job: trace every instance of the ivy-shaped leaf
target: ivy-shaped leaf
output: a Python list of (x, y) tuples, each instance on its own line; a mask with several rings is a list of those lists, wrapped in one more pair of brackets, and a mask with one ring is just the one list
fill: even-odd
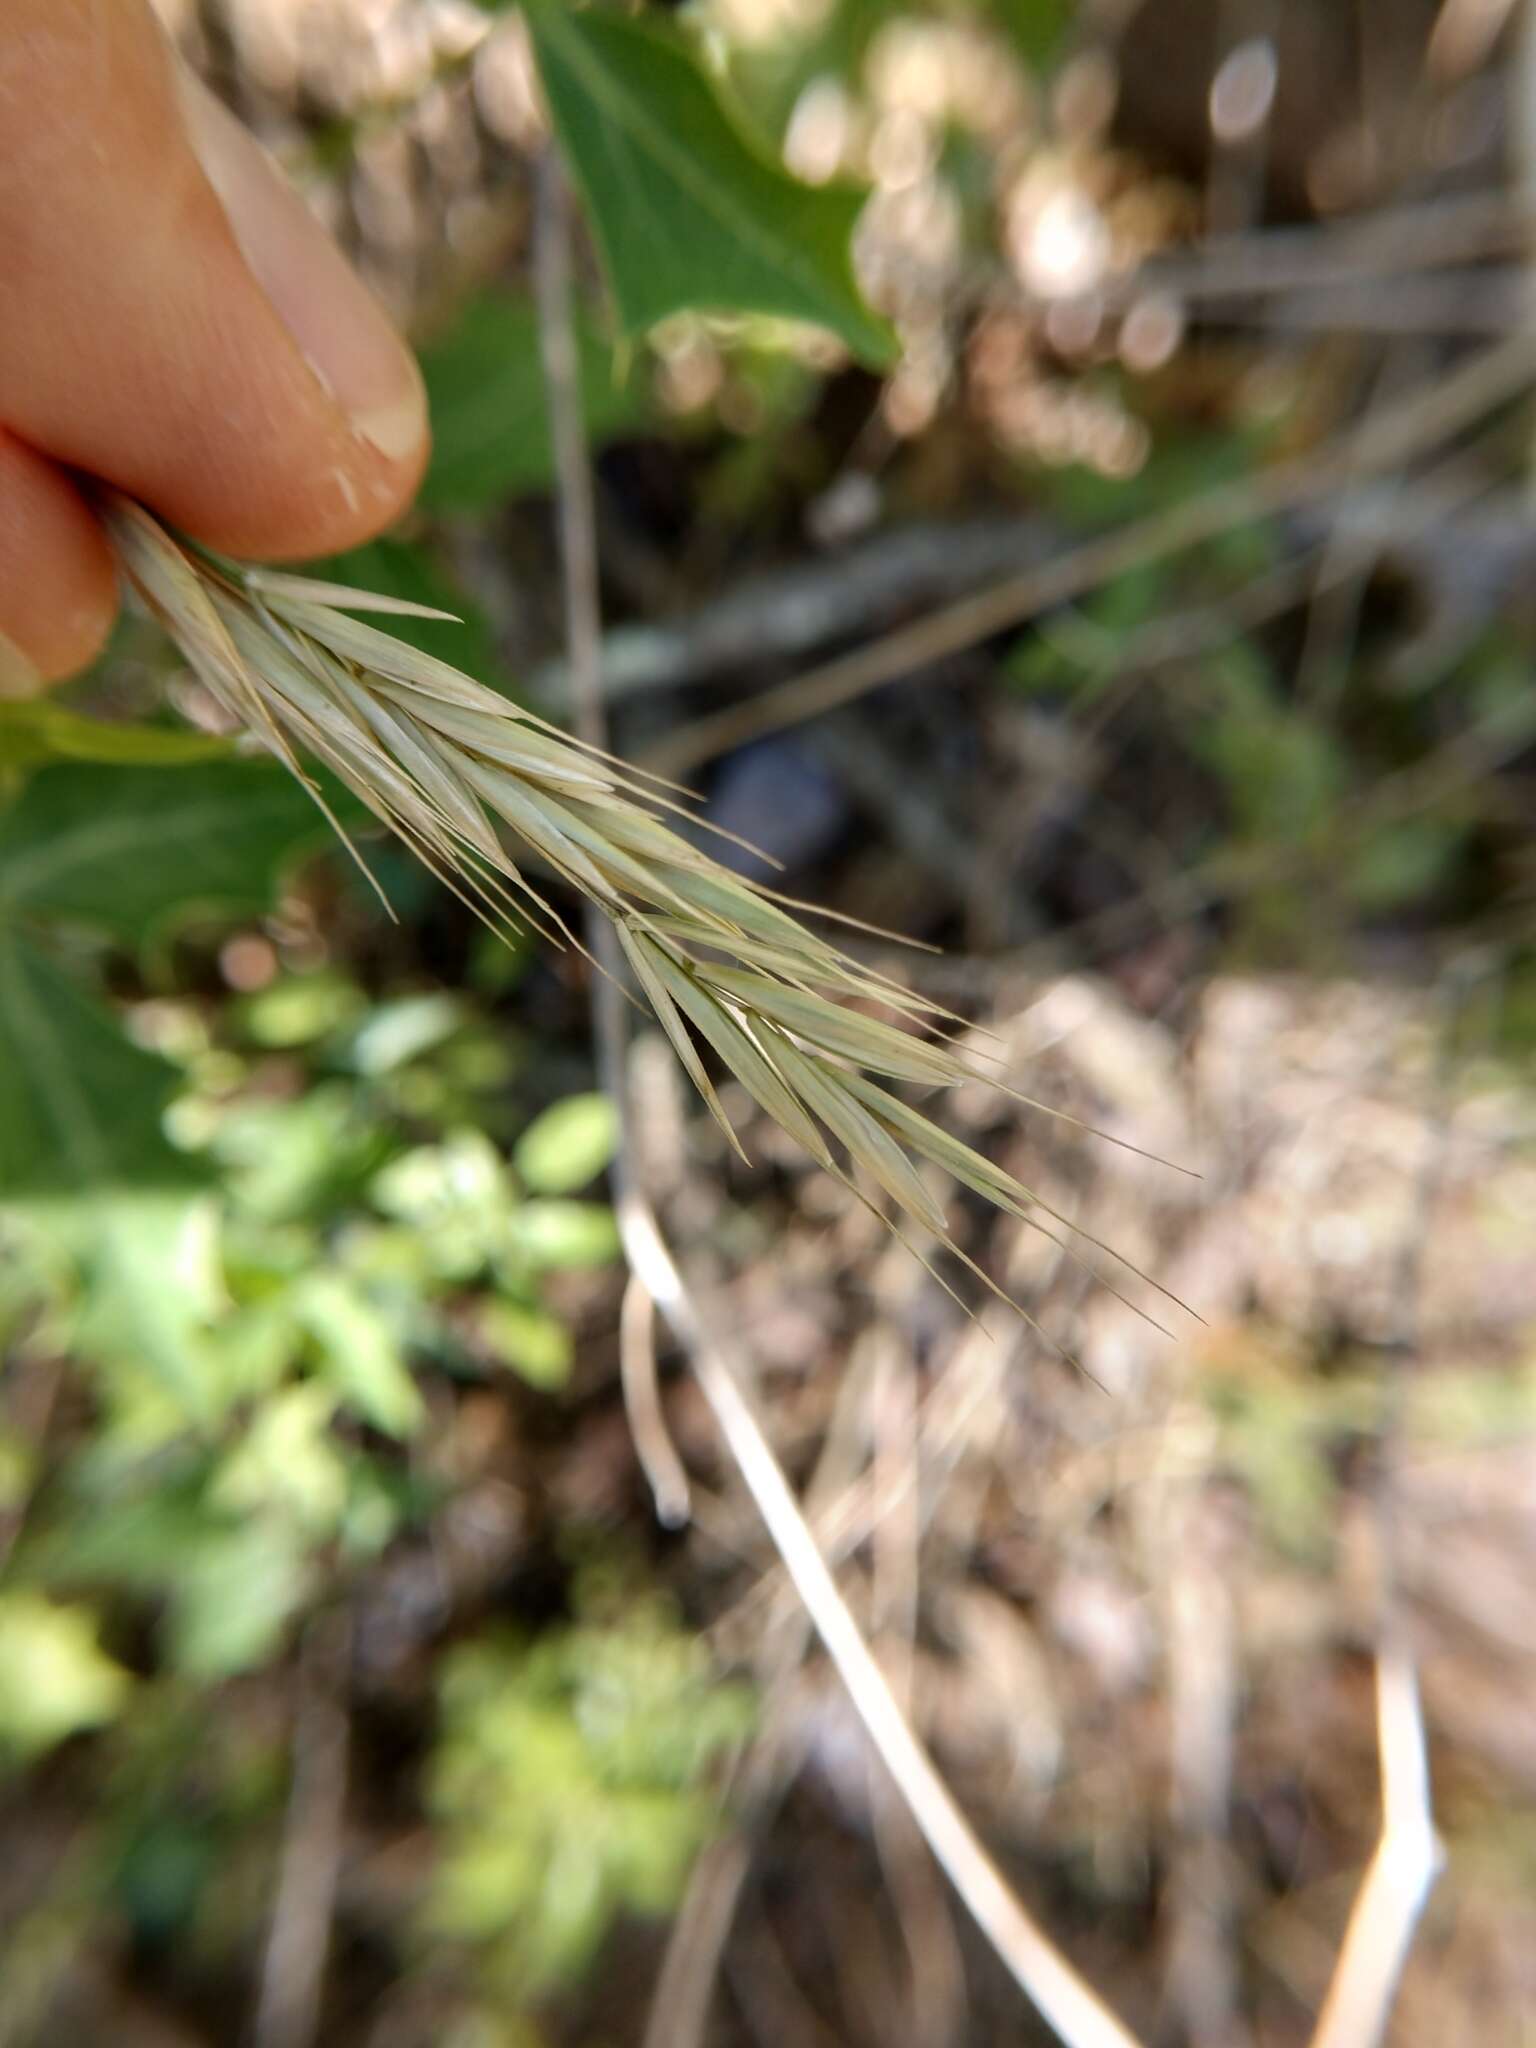
[(320, 1350), (322, 1377), (346, 1402), (376, 1428), (399, 1439), (409, 1436), (422, 1418), (423, 1404), (389, 1322), (356, 1286), (334, 1272), (313, 1273), (296, 1291), (296, 1310)]
[(97, 1617), (85, 1606), (57, 1604), (31, 1590), (17, 1588), (0, 1595), (0, 1757), (30, 1759), (79, 1729), (97, 1726), (114, 1718), (126, 1701), (132, 1684), (128, 1673), (99, 1648)]
[(847, 185), (807, 186), (759, 152), (728, 117), (712, 82), (672, 32), (596, 10), (571, 11), (563, 0), (523, 0), (542, 81), (560, 143), (584, 199), (626, 334), (634, 335), (682, 309), (757, 312), (814, 323), (834, 330), (858, 356), (880, 365), (894, 353), (891, 331), (865, 304), (854, 277), (849, 243), (865, 194)]
[(0, 920), (74, 921), (136, 944), (169, 916), (214, 910), (232, 917), (254, 914), (270, 904), (275, 874), (309, 844), (327, 844), (330, 829), (308, 795), (277, 764), (215, 759), (191, 774), (172, 768), (123, 769), (93, 764), (63, 764), (39, 771), (0, 818)]
[(117, 1359), (154, 1376), (189, 1416), (207, 1416), (215, 1401), (202, 1343), (202, 1324), (211, 1307), (207, 1285), (198, 1285), (204, 1175), (197, 1164), (172, 1148), (161, 1125), (164, 1107), (179, 1078), (174, 1067), (128, 1042), (111, 1012), (90, 998), (43, 954), (0, 925), (0, 1206), (45, 1232), (67, 1260), (77, 1282), (77, 1336), (82, 1352), (99, 1360)]
[(162, 1113), (179, 1075), (168, 1063), (128, 1042), (111, 1012), (82, 992), (71, 977), (19, 936), (0, 925), (0, 1205), (24, 1197), (70, 1197), (119, 1189), (188, 1188), (197, 1179), (188, 1159), (172, 1147), (162, 1131)]
[(73, 1260), (79, 1289), (70, 1346), (97, 1365), (146, 1376), (171, 1403), (166, 1420), (208, 1424), (226, 1407), (230, 1390), (209, 1337), (222, 1299), (217, 1261), (216, 1217), (211, 1193), (195, 1188), (83, 1192), (78, 1202), (49, 1204), (45, 1218)]

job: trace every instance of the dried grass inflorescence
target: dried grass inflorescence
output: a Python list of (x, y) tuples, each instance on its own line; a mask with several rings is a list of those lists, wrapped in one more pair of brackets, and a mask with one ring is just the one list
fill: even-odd
[(772, 891), (730, 872), (664, 822), (684, 809), (672, 786), (634, 772), (438, 659), (346, 614), (357, 611), (447, 617), (405, 602), (228, 561), (173, 536), (137, 504), (115, 493), (102, 500), (108, 530), (127, 578), (223, 709), (324, 800), (301, 760), (301, 750), (321, 762), (493, 926), (514, 929), (520, 916), (552, 939), (581, 943), (507, 850), (505, 827), (611, 920), (634, 977), (726, 1138), (742, 1150), (702, 1061), (695, 1031), (763, 1109), (823, 1167), (864, 1200), (855, 1163), (908, 1219), (960, 1259), (940, 1200), (919, 1171), (924, 1160), (1038, 1229), (1044, 1216), (1084, 1235), (1010, 1176), (889, 1092), (886, 1081), (943, 1088), (978, 1076), (949, 1045), (870, 1016), (867, 1004), (931, 1032), (947, 1014), (811, 933)]

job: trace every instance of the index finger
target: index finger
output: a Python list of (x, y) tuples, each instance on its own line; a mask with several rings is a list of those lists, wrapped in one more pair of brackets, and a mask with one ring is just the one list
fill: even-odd
[(104, 477), (194, 535), (227, 552), (271, 559), (329, 553), (366, 539), (396, 516), (417, 484), (426, 456), (426, 410), (415, 363), (375, 302), (257, 144), (180, 67), (144, 0), (7, 0), (0, 35), (0, 102), (7, 143), (0, 157), (0, 422), (60, 463)]

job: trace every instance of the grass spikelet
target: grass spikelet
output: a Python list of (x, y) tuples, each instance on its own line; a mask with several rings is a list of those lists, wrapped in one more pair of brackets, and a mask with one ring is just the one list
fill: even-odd
[(679, 806), (661, 788), (439, 660), (344, 612), (443, 614), (279, 571), (242, 567), (177, 540), (131, 499), (103, 493), (102, 512), (123, 572), (217, 702), (321, 798), (301, 759), (315, 757), (496, 928), (531, 924), (548, 938), (576, 941), (518, 864), (508, 832), (612, 920), (636, 981), (714, 1117), (741, 1151), (700, 1057), (696, 1033), (758, 1103), (809, 1155), (863, 1199), (856, 1168), (923, 1232), (960, 1255), (922, 1166), (936, 1167), (1027, 1223), (1045, 1217), (1096, 1245), (1011, 1177), (889, 1092), (888, 1080), (939, 1088), (982, 1077), (943, 1040), (868, 1016), (865, 1003), (936, 1033), (949, 1014), (853, 961), (790, 914), (783, 899), (722, 867), (665, 822)]

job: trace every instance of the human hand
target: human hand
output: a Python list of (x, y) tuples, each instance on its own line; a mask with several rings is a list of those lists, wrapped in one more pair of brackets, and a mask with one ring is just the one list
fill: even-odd
[(305, 558), (357, 545), (394, 519), (418, 484), (428, 448), (425, 401), (415, 362), (372, 297), (257, 143), (180, 64), (145, 0), (0, 0), (0, 696), (22, 696), (84, 665), (101, 647), (117, 609), (116, 574), (78, 473), (106, 479), (191, 535), (225, 552), (257, 559)]

